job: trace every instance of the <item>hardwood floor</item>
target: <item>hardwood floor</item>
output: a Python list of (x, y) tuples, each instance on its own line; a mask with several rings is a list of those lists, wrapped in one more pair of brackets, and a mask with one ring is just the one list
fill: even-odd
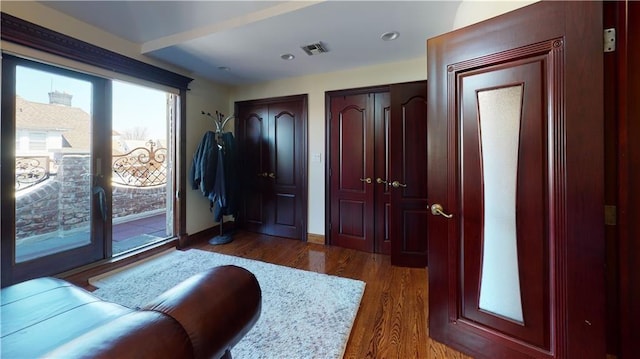
[[(252, 259), (326, 274), (361, 280), (367, 283), (361, 303), (346, 349), (344, 357), (350, 359), (373, 358), (393, 358), (408, 359), (412, 358), (443, 359), (471, 359), (469, 357), (430, 339), (428, 335), (427, 321), (428, 317), (428, 286), (426, 269), (397, 267), (391, 265), (389, 256), (363, 252), (332, 246), (323, 245), (241, 231), (236, 231), (231, 243), (215, 246), (211, 245), (205, 240), (196, 241), (187, 248), (194, 248)], [(87, 278), (111, 269), (103, 268), (76, 274), (66, 279), (92, 290), (86, 283)]]
[(214, 247), (206, 242), (195, 244), (194, 248), (268, 262), (291, 267), (360, 280), (367, 282), (361, 305), (343, 358), (469, 358), (428, 340), (427, 319), (428, 292), (427, 285), (427, 269), (393, 267), (389, 256), (362, 252), (343, 248), (302, 242), (295, 240), (244, 232), (237, 232), (232, 243)]
[[(427, 325), (428, 313), (428, 278), (427, 269), (406, 268), (391, 266), (389, 255), (372, 254), (338, 247), (303, 242), (296, 240), (262, 235), (248, 232), (238, 231), (233, 236), (233, 242), (224, 245), (212, 246), (205, 240), (200, 240), (187, 248), (194, 248), (252, 259), (322, 273), (366, 281), (365, 292), (347, 345), (344, 358), (354, 359), (367, 358), (432, 359), (473, 359), (429, 338)], [(153, 253), (145, 253), (120, 262), (94, 268), (68, 276), (64, 278), (89, 290), (94, 290), (87, 283), (88, 278), (131, 263), (131, 260), (143, 259)], [(156, 249), (160, 251), (168, 249), (171, 244), (167, 244)], [(608, 355), (606, 359), (616, 359), (614, 355)]]

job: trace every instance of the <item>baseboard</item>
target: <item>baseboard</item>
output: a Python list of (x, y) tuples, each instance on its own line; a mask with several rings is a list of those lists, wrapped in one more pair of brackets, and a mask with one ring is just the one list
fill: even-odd
[(308, 233), (307, 236), (307, 242), (310, 243), (325, 245), (325, 236), (323, 235)]
[[(219, 224), (199, 232), (189, 235), (186, 242), (187, 246), (196, 243), (196, 242), (207, 241), (215, 236), (219, 235)], [(307, 242), (316, 244), (325, 245), (325, 237), (324, 235), (308, 233), (307, 236)], [(224, 222), (223, 228), (225, 233), (235, 230), (235, 221), (231, 221), (227, 222)]]

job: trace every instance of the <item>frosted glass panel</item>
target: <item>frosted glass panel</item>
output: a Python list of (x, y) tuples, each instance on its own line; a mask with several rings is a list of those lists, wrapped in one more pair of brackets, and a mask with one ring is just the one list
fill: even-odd
[(483, 230), (484, 240), (479, 308), (519, 322), (523, 322), (520, 286), (518, 272), (516, 221), (516, 193), (521, 107), (523, 88), (519, 85), (511, 87), (478, 92), (479, 116), (481, 136), (483, 176), (484, 184), (484, 226)]

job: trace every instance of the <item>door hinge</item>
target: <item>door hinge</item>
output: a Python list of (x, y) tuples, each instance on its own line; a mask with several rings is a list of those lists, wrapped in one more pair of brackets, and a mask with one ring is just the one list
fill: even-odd
[(605, 205), (604, 208), (604, 217), (605, 225), (612, 226), (616, 226), (617, 224), (617, 207), (614, 205)]
[(331, 177), (332, 176), (332, 172), (330, 167), (328, 170), (328, 176)]
[(331, 230), (332, 229), (332, 225), (330, 221), (328, 224), (328, 229)]
[(614, 52), (616, 48), (616, 35), (615, 28), (607, 28), (609, 29), (604, 29), (604, 52)]

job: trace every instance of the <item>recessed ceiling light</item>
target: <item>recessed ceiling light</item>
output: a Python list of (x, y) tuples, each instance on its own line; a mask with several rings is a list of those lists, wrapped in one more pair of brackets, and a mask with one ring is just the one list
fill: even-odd
[(228, 67), (224, 66), (220, 66), (219, 65), (218, 70), (223, 71), (229, 71), (232, 70)]
[(281, 59), (286, 60), (292, 60), (296, 57), (292, 54), (289, 53), (281, 55)]
[(399, 33), (396, 31), (392, 31), (390, 32), (386, 32), (381, 35), (380, 38), (385, 41), (389, 41), (397, 39), (399, 37)]

